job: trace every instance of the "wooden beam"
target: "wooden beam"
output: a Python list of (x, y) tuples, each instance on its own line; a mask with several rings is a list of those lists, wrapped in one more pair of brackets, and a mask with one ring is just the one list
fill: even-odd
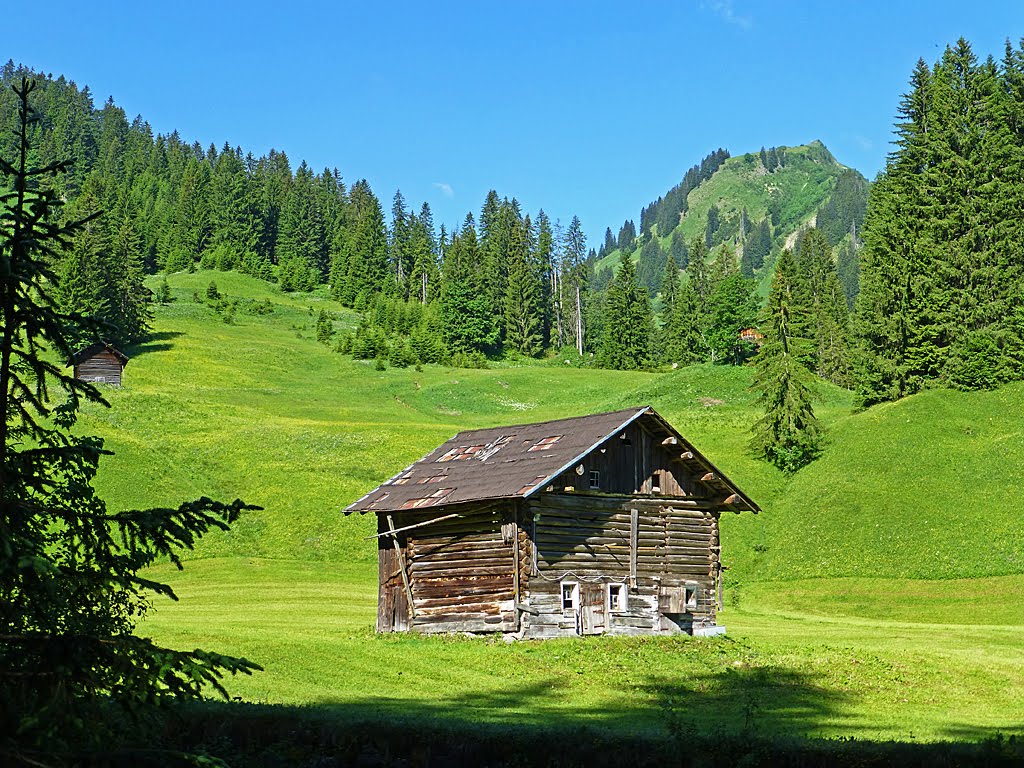
[(670, 436), (661, 441), (661, 446), (674, 446), (678, 445), (678, 438), (674, 436)]
[(521, 623), (521, 615), (518, 607), (520, 599), (520, 556), (519, 533), (519, 510), (514, 508), (513, 517), (514, 532), (513, 547), (513, 597), (516, 608), (515, 610), (514, 631), (519, 631)]
[[(366, 537), (368, 539), (374, 539), (418, 528), (441, 521), (453, 518), (463, 517), (457, 513), (453, 513), (429, 520), (395, 529), (392, 523), (392, 530)], [(388, 514), (388, 520), (391, 521), (391, 516)]]
[(633, 507), (630, 511), (631, 520), (630, 535), (630, 587), (635, 590), (637, 583), (638, 557), (639, 510)]
[(410, 618), (415, 618), (415, 607), (411, 587), (406, 569), (406, 564), (404, 554), (398, 540), (397, 534), (397, 530), (394, 525), (392, 516), (388, 513), (387, 520), (389, 528), (389, 532), (393, 537), (393, 544), (399, 560), (400, 570), (407, 597), (409, 604)]
[(700, 478), (702, 482), (709, 482), (714, 481), (719, 479), (719, 477), (716, 473), (712, 472), (708, 472)]
[(519, 602), (515, 602), (515, 607), (519, 612), (526, 613), (536, 616), (541, 614), (539, 610), (528, 605), (523, 604)]
[(729, 496), (725, 499), (723, 503), (727, 505), (733, 505), (741, 502), (742, 500), (739, 494), (735, 493)]

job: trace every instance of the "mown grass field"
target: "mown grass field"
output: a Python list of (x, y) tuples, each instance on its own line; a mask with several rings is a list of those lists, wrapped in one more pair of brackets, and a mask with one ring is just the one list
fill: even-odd
[[(986, 616), (981, 608), (951, 616), (941, 596), (993, 588), (1004, 598), (1024, 590), (1024, 577), (1006, 577), (985, 582), (888, 582), (854, 585), (800, 583), (792, 596), (787, 585), (767, 584), (746, 591), (742, 608), (729, 608), (721, 615), (730, 632), (726, 639), (658, 638), (588, 638), (507, 644), (498, 639), (374, 636), (376, 570), (362, 565), (237, 558), (193, 561), (182, 575), (160, 570), (176, 587), (182, 602), (161, 607), (147, 622), (146, 629), (175, 647), (209, 647), (263, 661), (267, 671), (231, 682), (231, 692), (256, 703), (321, 705), (370, 718), (409, 717), (472, 724), (503, 723), (541, 727), (593, 725), (653, 736), (667, 736), (673, 729), (795, 737), (852, 737), (875, 740), (975, 740), (1024, 728), (1024, 660), (1021, 653), (1021, 621), (1008, 613)], [(877, 619), (873, 608), (884, 602), (875, 595), (895, 587), (904, 600)], [(851, 613), (836, 593), (855, 595)]]
[[(157, 309), (154, 339), (132, 351), (124, 388), (106, 391), (113, 408), (89, 407), (81, 429), (104, 436), (116, 454), (105, 462), (98, 484), (111, 506), (166, 505), (204, 494), (260, 504), (228, 533), (208, 538), (182, 573), (156, 568), (180, 593), (181, 603), (160, 602), (142, 629), (174, 647), (205, 647), (248, 656), (267, 667), (260, 675), (231, 682), (231, 691), (246, 700), (276, 704), (319, 704), (347, 711), (405, 712), (451, 722), (602, 723), (625, 732), (676, 733), (687, 730), (911, 740), (969, 739), (1024, 731), (1024, 540), (1016, 501), (1024, 489), (1018, 470), (1024, 450), (1024, 386), (979, 394), (929, 392), (903, 402), (854, 414), (849, 393), (823, 386), (818, 411), (831, 437), (824, 457), (790, 480), (746, 455), (747, 431), (756, 414), (746, 369), (702, 367), (665, 373), (627, 373), (574, 368), (558, 361), (495, 364), (490, 370), (384, 370), (336, 354), (313, 339), (315, 314), (327, 307), (343, 328), (357, 319), (322, 296), (290, 296), (237, 274), (199, 273), (170, 276), (176, 302)], [(729, 516), (723, 523), (728, 639), (715, 641), (586, 639), (508, 645), (496, 639), (374, 637), (375, 559), (370, 519), (341, 515), (344, 506), (461, 429), (552, 418), (647, 403), (653, 405), (763, 507), (762, 515)], [(247, 314), (242, 302), (231, 325), (191, 296), (213, 281), (230, 297), (273, 302), (271, 315)]]

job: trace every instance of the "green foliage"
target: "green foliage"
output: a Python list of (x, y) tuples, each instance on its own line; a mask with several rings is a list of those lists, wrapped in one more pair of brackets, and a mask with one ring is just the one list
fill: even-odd
[(1024, 304), (1020, 288), (1024, 267), (1018, 256), (1024, 246), (1017, 213), (1024, 201), (1020, 178), (1024, 163), (1024, 139), (1011, 127), (1024, 111), (1024, 48), (1007, 47), (1004, 60), (979, 63), (964, 39), (946, 49), (931, 69), (921, 60), (911, 75), (910, 89), (900, 102), (896, 149), (871, 194), (865, 224), (856, 325), (860, 353), (859, 392), (865, 405), (893, 399), (918, 391), (933, 381), (948, 381), (957, 386), (990, 386), (981, 382), (1024, 376), (1018, 354), (1020, 329), (1016, 321)]
[(629, 256), (623, 255), (620, 268), (608, 289), (604, 311), (606, 322), (597, 361), (604, 367), (620, 369), (634, 369), (646, 367), (650, 362), (653, 331), (653, 318), (646, 290), (638, 284), (632, 260)]
[(322, 343), (329, 344), (334, 331), (332, 320), (326, 310), (320, 310), (317, 318), (316, 327), (316, 340)]
[(765, 338), (755, 360), (756, 373), (752, 386), (758, 393), (758, 403), (765, 412), (752, 429), (751, 447), (755, 454), (771, 462), (785, 472), (794, 472), (814, 459), (821, 450), (821, 433), (812, 405), (811, 374), (800, 360), (810, 341), (797, 335), (798, 329), (807, 327), (809, 318), (799, 316), (808, 311), (799, 298), (797, 267), (789, 250), (783, 252), (772, 283), (772, 289), (763, 312), (761, 327)]
[(106, 405), (95, 388), (64, 373), (50, 356), (70, 356), (68, 329), (83, 325), (83, 319), (58, 308), (49, 260), (99, 217), (97, 212), (85, 219), (51, 223), (61, 202), (52, 189), (40, 188), (39, 179), (56, 178), (70, 163), (35, 168), (29, 164), (31, 127), (37, 118), (28, 103), (34, 85), (25, 79), (14, 89), (19, 101), (18, 147), (14, 161), (0, 159), (0, 171), (8, 178), (11, 191), (0, 196), (0, 521), (0, 721), (6, 724), (0, 752), (8, 760), (45, 764), (55, 759), (77, 764), (92, 755), (116, 753), (124, 738), (115, 708), (140, 716), (147, 707), (175, 699), (198, 697), (208, 685), (226, 696), (221, 680), (224, 673), (249, 673), (259, 667), (244, 659), (199, 651), (184, 652), (163, 648), (134, 634), (136, 622), (146, 613), (153, 593), (174, 598), (174, 590), (142, 572), (165, 558), (180, 567), (179, 551), (192, 549), (200, 537), (214, 529), (225, 531), (248, 506), (239, 500), (225, 505), (205, 497), (179, 507), (111, 512), (92, 488), (104, 442), (72, 432), (83, 399)]
[(158, 285), (154, 295), (157, 302), (161, 304), (165, 304), (170, 303), (173, 299), (169, 285), (165, 275)]
[(965, 337), (957, 346), (952, 349), (946, 365), (947, 376), (951, 387), (962, 390), (990, 390), (995, 388), (1006, 380), (1007, 376), (1003, 358), (995, 339), (991, 333), (983, 332), (975, 332)]

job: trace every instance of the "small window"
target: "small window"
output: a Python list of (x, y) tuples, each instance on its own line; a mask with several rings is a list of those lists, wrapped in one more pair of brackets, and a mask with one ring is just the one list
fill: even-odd
[(562, 581), (561, 584), (561, 603), (563, 611), (576, 611), (579, 605), (579, 584), (575, 582)]
[(607, 583), (608, 601), (608, 608), (610, 612), (626, 612), (628, 604), (628, 590), (625, 583)]
[(695, 582), (687, 582), (684, 587), (684, 605), (687, 610), (696, 609), (698, 605), (698, 599), (699, 585)]
[(600, 471), (596, 470), (591, 470), (589, 473), (589, 486), (591, 489), (598, 490), (600, 489)]

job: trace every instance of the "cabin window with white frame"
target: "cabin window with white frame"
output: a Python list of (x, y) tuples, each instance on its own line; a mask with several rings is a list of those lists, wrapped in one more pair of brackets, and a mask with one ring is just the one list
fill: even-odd
[(625, 612), (628, 608), (628, 589), (626, 583), (607, 583), (608, 609), (611, 612)]
[(589, 488), (593, 490), (600, 490), (600, 470), (591, 470), (589, 473)]
[(562, 581), (560, 590), (561, 598), (561, 604), (563, 612), (568, 611), (574, 611), (578, 609), (580, 602), (580, 590), (578, 582)]

